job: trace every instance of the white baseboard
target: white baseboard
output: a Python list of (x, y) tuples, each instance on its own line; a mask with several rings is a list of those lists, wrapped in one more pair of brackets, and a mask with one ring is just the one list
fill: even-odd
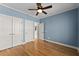
[(57, 42), (49, 40), (46, 39), (46, 41), (53, 43), (54, 43), (65, 46), (70, 48), (77, 49), (79, 52), (79, 48), (74, 46), (69, 45)]
[(35, 40), (31, 40), (29, 41), (24, 42), (21, 44), (25, 44), (29, 42), (34, 41)]
[(78, 54), (79, 52), (79, 47), (78, 49)]
[(0, 51), (12, 48), (16, 47), (20, 45), (24, 45), (25, 44), (33, 41), (35, 40), (29, 40), (31, 41), (27, 41), (22, 43), (15, 46), (10, 47), (2, 49), (0, 49)]

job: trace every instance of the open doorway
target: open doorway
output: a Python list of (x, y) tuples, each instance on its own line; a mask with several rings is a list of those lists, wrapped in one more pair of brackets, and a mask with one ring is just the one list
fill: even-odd
[(36, 39), (40, 39), (44, 40), (44, 23), (40, 23), (36, 22), (34, 24), (35, 29), (34, 32), (34, 38)]

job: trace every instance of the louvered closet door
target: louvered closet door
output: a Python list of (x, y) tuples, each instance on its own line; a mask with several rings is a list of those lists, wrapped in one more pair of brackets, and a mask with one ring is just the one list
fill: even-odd
[(25, 20), (25, 42), (28, 42), (33, 40), (34, 36), (34, 22), (30, 20)]
[(13, 46), (15, 46), (19, 45), (23, 43), (23, 19), (15, 17), (13, 17)]
[(0, 15), (0, 50), (1, 50), (12, 47), (12, 17), (4, 15)]

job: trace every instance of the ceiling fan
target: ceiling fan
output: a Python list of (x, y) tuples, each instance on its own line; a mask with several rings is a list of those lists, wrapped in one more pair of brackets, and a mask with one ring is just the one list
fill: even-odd
[(52, 8), (52, 5), (51, 5), (44, 7), (40, 4), (42, 3), (36, 3), (37, 7), (37, 9), (27, 9), (30, 10), (36, 10), (37, 11), (36, 16), (40, 13), (48, 14), (46, 13), (48, 12), (43, 11), (50, 8)]

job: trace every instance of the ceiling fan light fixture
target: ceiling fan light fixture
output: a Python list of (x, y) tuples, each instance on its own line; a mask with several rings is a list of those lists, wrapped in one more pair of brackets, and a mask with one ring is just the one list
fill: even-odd
[(31, 10), (36, 10), (37, 11), (36, 16), (40, 13), (42, 13), (47, 14), (46, 10), (45, 12), (44, 10), (52, 8), (52, 5), (46, 6), (44, 7), (40, 4), (42, 3), (36, 3), (37, 8), (35, 9), (28, 9)]
[(37, 12), (42, 13), (42, 9), (38, 9)]

